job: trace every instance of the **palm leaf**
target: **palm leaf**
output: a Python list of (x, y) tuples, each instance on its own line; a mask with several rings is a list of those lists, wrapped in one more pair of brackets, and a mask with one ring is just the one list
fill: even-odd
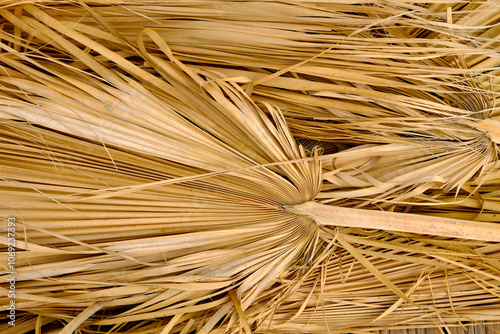
[[(361, 5), (353, 1), (307, 2), (300, 3), (193, 1), (133, 3), (102, 1), (74, 4), (45, 1), (2, 8), (0, 95), (1, 210), (3, 218), (17, 217), (16, 289), (17, 331), (93, 331), (138, 333), (301, 332), (329, 333), (364, 332), (377, 329), (436, 327), (466, 323), (499, 321), (498, 209), (498, 68), (498, 5), (493, 1), (460, 4), (448, 0), (435, 3), (374, 1)], [(5, 293), (2, 299), (3, 311), (10, 302)], [(12, 332), (6, 320), (0, 329)]]

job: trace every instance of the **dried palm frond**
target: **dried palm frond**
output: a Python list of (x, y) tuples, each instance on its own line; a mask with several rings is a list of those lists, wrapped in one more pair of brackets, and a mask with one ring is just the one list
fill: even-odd
[[(71, 3), (46, 1), (1, 8), (0, 133), (2, 218), (17, 217), (16, 301), (18, 322), (14, 329), (5, 322), (0, 329), (17, 333), (30, 331), (158, 333), (281, 332), (347, 333), (390, 328), (418, 328), (500, 321), (500, 230), (494, 222), (499, 221), (498, 106), (498, 4), (494, 1), (461, 4), (450, 1), (427, 5), (414, 1), (245, 2), (183, 0), (148, 2), (95, 1)], [(5, 311), (9, 301), (4, 295), (2, 304)]]

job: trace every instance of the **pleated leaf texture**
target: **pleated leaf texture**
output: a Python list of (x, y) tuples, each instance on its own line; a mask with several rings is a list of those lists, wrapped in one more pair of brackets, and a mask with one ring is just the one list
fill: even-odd
[[(497, 1), (294, 1), (96, 1), (2, 1), (0, 33), (0, 209), (2, 222), (1, 333), (352, 333), (371, 332), (384, 329), (445, 328), (500, 322), (500, 202), (499, 123), (500, 5)], [(8, 269), (7, 221), (16, 218), (15, 274)], [(8, 324), (10, 276), (16, 276), (16, 327)]]

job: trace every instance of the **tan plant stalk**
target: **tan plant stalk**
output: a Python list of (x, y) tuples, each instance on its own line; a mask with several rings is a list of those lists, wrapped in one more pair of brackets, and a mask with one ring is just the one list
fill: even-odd
[(459, 238), (495, 242), (500, 242), (500, 229), (496, 224), (437, 217), (432, 218), (414, 214), (408, 214), (380, 211), (337, 207), (311, 202), (308, 202), (288, 208), (291, 212), (302, 214), (314, 220), (318, 226), (336, 226), (366, 228), (433, 235), (451, 238)]

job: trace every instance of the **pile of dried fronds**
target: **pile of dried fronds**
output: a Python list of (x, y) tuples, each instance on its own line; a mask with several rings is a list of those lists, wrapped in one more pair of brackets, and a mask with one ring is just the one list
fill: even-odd
[[(0, 186), (3, 256), (1, 333), (52, 332), (115, 333), (357, 333), (386, 328), (448, 327), (500, 321), (500, 227), (500, 166), (498, 159), (500, 101), (500, 5), (497, 0), (473, 1), (338, 0), (318, 1), (218, 1), (214, 0), (140, 1), (98, 0), (85, 2), (27, 1), (1, 8), (0, 99)], [(7, 218), (16, 218), (16, 327), (6, 323), (9, 284)]]

